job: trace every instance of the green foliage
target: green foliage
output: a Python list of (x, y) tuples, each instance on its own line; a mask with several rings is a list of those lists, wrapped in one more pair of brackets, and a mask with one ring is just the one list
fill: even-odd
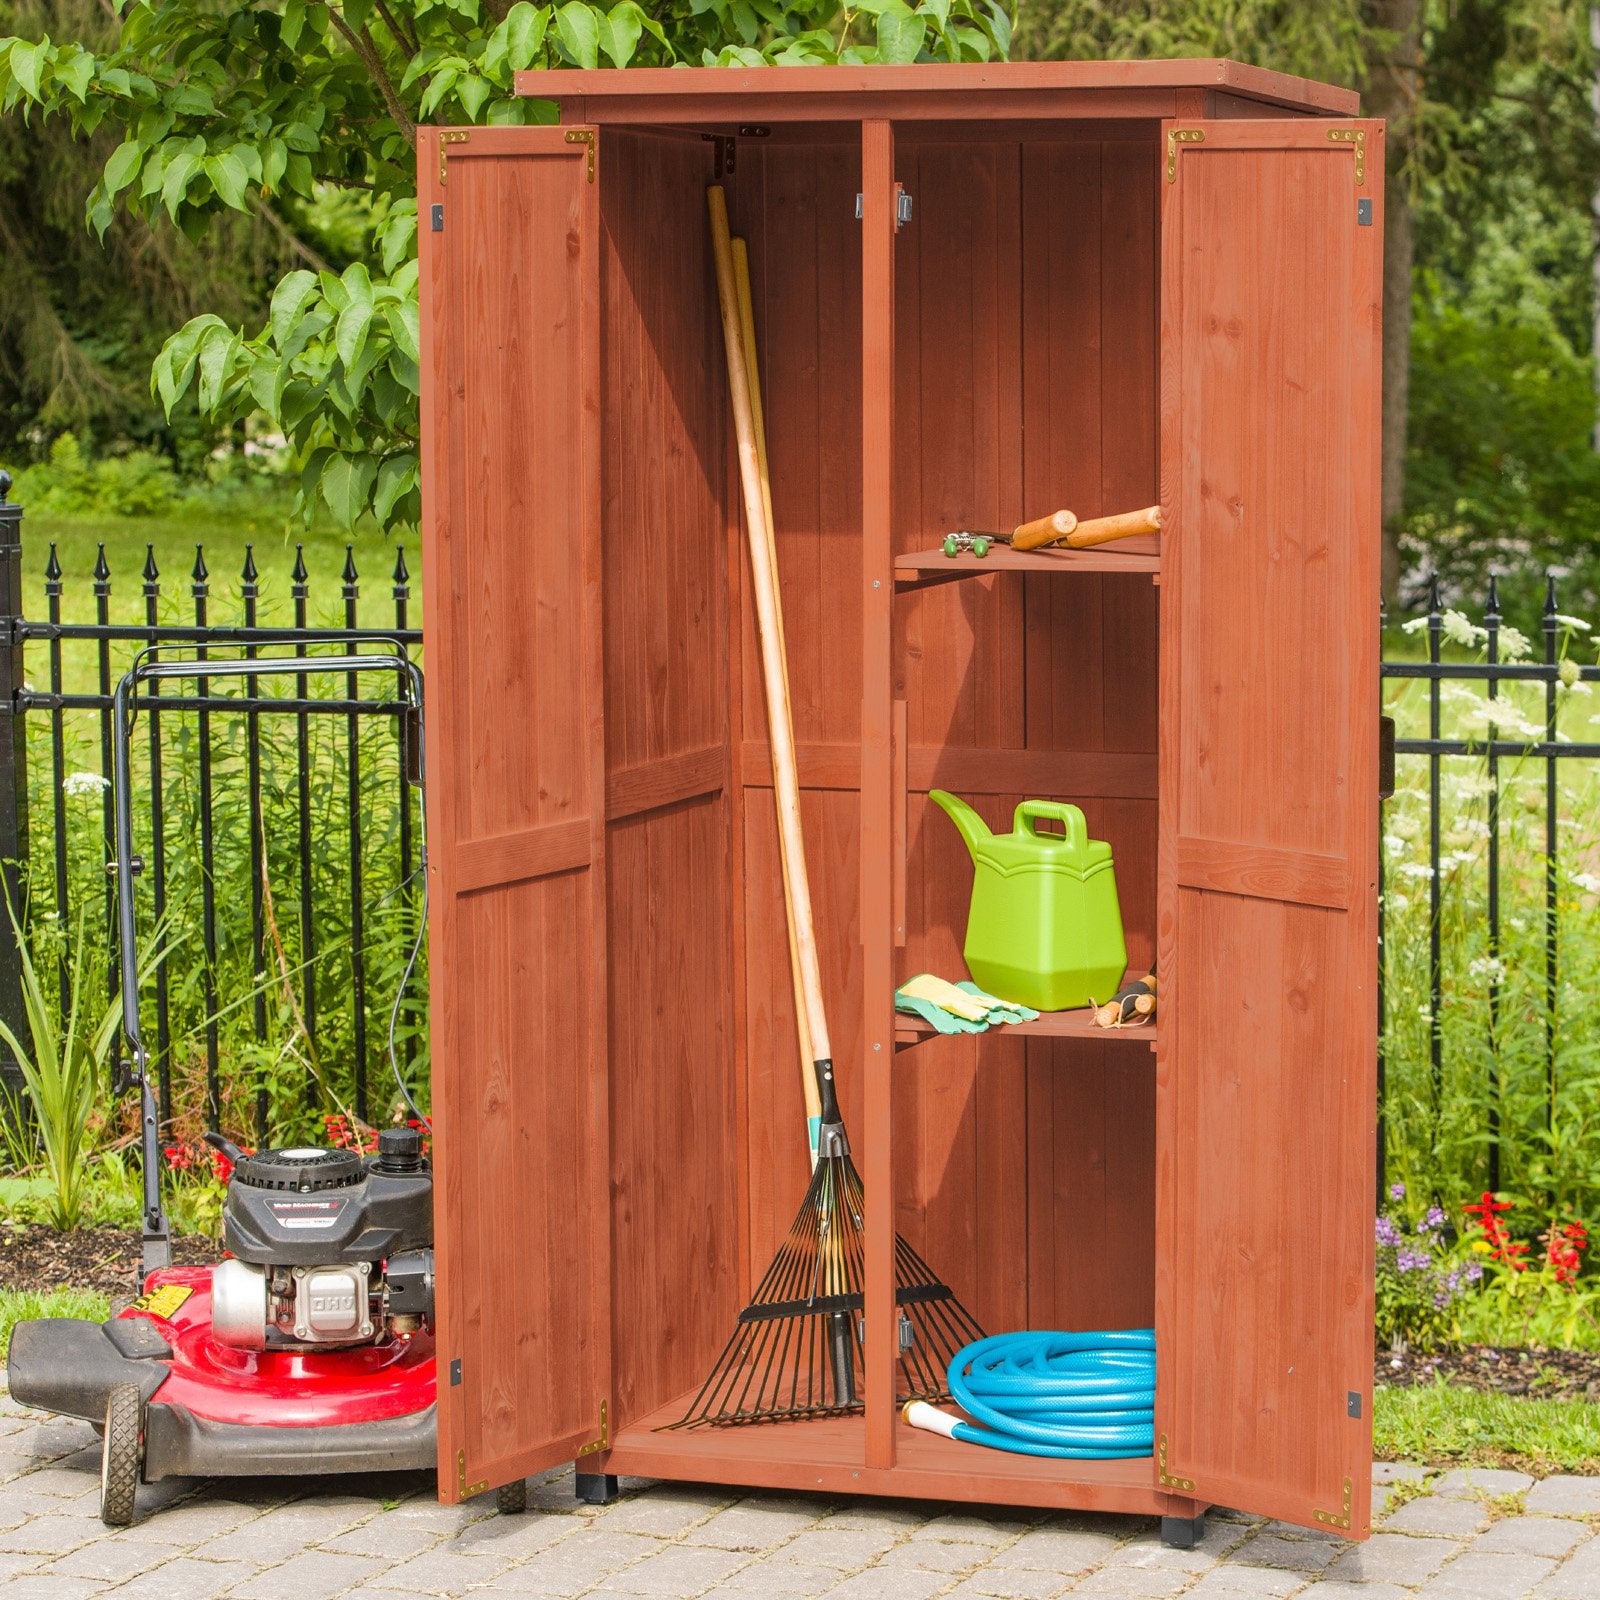
[(1586, 1401), (1536, 1400), (1438, 1384), (1414, 1388), (1377, 1387), (1374, 1397), (1374, 1453), (1381, 1460), (1490, 1467), (1509, 1466), (1542, 1476), (1554, 1473), (1600, 1474), (1600, 1407)]
[(283, 0), (280, 6), (188, 0), (137, 0), (123, 8), (116, 44), (100, 51), (46, 37), (0, 39), (0, 110), (67, 119), (82, 135), (120, 134), (87, 201), (89, 223), (103, 234), (121, 210), (147, 220), (164, 216), (191, 239), (202, 238), (220, 218), (254, 207), (313, 206), (329, 188), (347, 188), (363, 201), (364, 247), (346, 268), (297, 269), (278, 284), (265, 325), (251, 332), (211, 312), (190, 321), (166, 346), (155, 366), (154, 388), (168, 415), (187, 396), (214, 425), (258, 416), (292, 441), (302, 468), (301, 511), (309, 518), (318, 496), (345, 527), (370, 510), (385, 527), (417, 519), (418, 400), (414, 142), (420, 121), (507, 125), (554, 120), (554, 105), (512, 93), (517, 70), (564, 66), (987, 60), (1007, 52), (1012, 20), (998, 0), (874, 0), (849, 8), (824, 0), (783, 8), (762, 0), (678, 0), (646, 10), (636, 3), (535, 5), (529, 0)]
[(12, 497), (34, 510), (67, 514), (97, 514), (123, 517), (157, 515), (173, 509), (180, 495), (180, 484), (169, 462), (145, 450), (89, 462), (76, 436), (69, 431), (59, 435), (52, 444), (48, 461), (19, 473)]
[(13, 1330), (20, 1321), (58, 1317), (97, 1321), (106, 1320), (110, 1314), (109, 1297), (97, 1292), (72, 1289), (60, 1289), (44, 1291), (0, 1288), (0, 1364), (9, 1352), (9, 1341)]
[(13, 1054), (24, 1079), (50, 1187), (44, 1219), (58, 1229), (76, 1228), (83, 1216), (88, 1168), (95, 1140), (92, 1122), (121, 1029), (120, 1001), (90, 998), (100, 975), (86, 963), (85, 918), (80, 916), (70, 966), (66, 1005), (58, 1005), (53, 986), (41, 983), (24, 923), (8, 900), (6, 909), (21, 953), (22, 985), (29, 1035), (26, 1043), (0, 1018), (0, 1036)]

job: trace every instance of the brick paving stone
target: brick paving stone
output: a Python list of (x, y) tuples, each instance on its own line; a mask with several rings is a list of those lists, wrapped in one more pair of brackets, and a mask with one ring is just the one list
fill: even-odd
[(848, 1571), (867, 1565), (898, 1541), (898, 1535), (886, 1528), (842, 1528), (825, 1525), (801, 1532), (784, 1547), (784, 1553), (789, 1559), (799, 1563), (829, 1566)]
[(751, 1563), (730, 1576), (720, 1587), (743, 1594), (767, 1594), (804, 1597), (821, 1595), (838, 1583), (841, 1576), (837, 1568), (787, 1561), (781, 1552), (777, 1557)]
[(255, 1568), (243, 1562), (216, 1562), (180, 1557), (145, 1572), (114, 1590), (117, 1600), (210, 1600), (255, 1573)]
[[(118, 1536), (160, 1544), (190, 1545), (230, 1533), (262, 1515), (261, 1509), (254, 1505), (219, 1499), (196, 1499), (164, 1509), (153, 1515), (143, 1516)], [(141, 1490), (141, 1506), (146, 1491)]]
[(892, 1570), (877, 1566), (848, 1577), (827, 1592), (827, 1600), (930, 1600), (949, 1584), (947, 1575), (902, 1568)]
[(1593, 1600), (1600, 1595), (1600, 1540), (1592, 1540), (1581, 1547), (1548, 1578), (1542, 1583), (1536, 1593), (1544, 1600)]
[(1037, 1519), (1019, 1520), (1013, 1515), (1003, 1515), (991, 1518), (962, 1511), (937, 1516), (912, 1529), (911, 1538), (921, 1540), (949, 1540), (965, 1543), (976, 1543), (996, 1547), (1007, 1544), (1021, 1534), (1034, 1530), (1038, 1525)]
[(1480, 1499), (1468, 1498), (1444, 1498), (1427, 1495), (1410, 1502), (1388, 1517), (1383, 1525), (1385, 1531), (1462, 1538), (1466, 1538), (1478, 1533), (1490, 1524), (1490, 1512)]
[(1452, 1470), (1444, 1474), (1432, 1487), (1432, 1492), (1442, 1497), (1455, 1497), (1485, 1495), (1495, 1496), (1522, 1492), (1531, 1488), (1535, 1481), (1530, 1474), (1500, 1469), (1469, 1468)]
[(1600, 1513), (1600, 1477), (1553, 1476), (1537, 1483), (1528, 1491), (1525, 1502), (1528, 1512), (1561, 1516), (1572, 1516)]
[(1308, 1578), (1304, 1572), (1227, 1564), (1213, 1568), (1183, 1595), (1185, 1600), (1197, 1597), (1201, 1600), (1249, 1600), (1254, 1597), (1283, 1597), (1301, 1591)]
[(1107, 1558), (1106, 1564), (1112, 1567), (1127, 1566), (1181, 1570), (1196, 1574), (1204, 1572), (1215, 1565), (1222, 1551), (1241, 1540), (1241, 1530), (1227, 1524), (1208, 1523), (1205, 1536), (1195, 1547), (1185, 1550), (1170, 1547), (1162, 1543), (1158, 1532), (1146, 1533), (1118, 1547)]
[(1248, 1539), (1232, 1552), (1229, 1559), (1234, 1564), (1280, 1568), (1308, 1572), (1320, 1571), (1339, 1555), (1339, 1548), (1330, 1543), (1316, 1538), (1294, 1538), (1262, 1531)]
[(97, 1580), (63, 1576), (40, 1572), (22, 1575), (10, 1581), (6, 1587), (7, 1600), (86, 1600), (90, 1596), (107, 1592), (105, 1586)]
[(388, 1567), (372, 1580), (392, 1589), (411, 1594), (457, 1596), (489, 1585), (506, 1571), (510, 1562), (498, 1556), (482, 1554), (465, 1555), (450, 1545)]
[(1358, 1583), (1383, 1581), (1405, 1585), (1420, 1584), (1432, 1576), (1461, 1546), (1443, 1539), (1381, 1532), (1374, 1534), (1366, 1543), (1348, 1545), (1324, 1574), (1328, 1579)]
[(497, 1590), (523, 1587), (532, 1594), (576, 1595), (664, 1547), (659, 1540), (643, 1535), (606, 1532), (584, 1525), (573, 1534), (535, 1553), (532, 1557), (496, 1578), (492, 1587)]
[(825, 1528), (876, 1531), (893, 1527), (902, 1530), (925, 1525), (949, 1512), (948, 1504), (910, 1500), (864, 1499), (858, 1502), (843, 1502), (828, 1505), (819, 1515)]
[(1338, 1580), (1326, 1582), (1318, 1582), (1300, 1592), (1299, 1600), (1411, 1600), (1412, 1591), (1391, 1583), (1354, 1583)]
[(1449, 1564), (1418, 1592), (1419, 1599), (1434, 1600), (1519, 1600), (1556, 1569), (1552, 1560), (1530, 1556), (1468, 1553)]
[(311, 1550), (304, 1551), (281, 1564), (260, 1572), (230, 1590), (230, 1600), (324, 1600), (344, 1594), (354, 1585), (382, 1570), (382, 1563), (370, 1558)]
[(108, 1538), (84, 1546), (66, 1556), (49, 1558), (48, 1569), (52, 1573), (111, 1582), (121, 1582), (182, 1553), (177, 1547)]
[(992, 1559), (993, 1565), (1011, 1568), (1025, 1568), (1070, 1574), (1085, 1571), (1102, 1563), (1120, 1546), (1121, 1541), (1106, 1534), (1075, 1531), (1067, 1527), (1055, 1526), (1027, 1531), (1012, 1544), (998, 1551)]
[(408, 1560), (438, 1543), (442, 1535), (430, 1529), (400, 1522), (380, 1515), (367, 1523), (322, 1541), (319, 1548), (338, 1553), (370, 1556), (395, 1562)]
[(993, 1553), (991, 1547), (973, 1543), (960, 1543), (949, 1540), (917, 1539), (913, 1538), (891, 1548), (879, 1559), (878, 1568), (906, 1568), (954, 1575), (967, 1573), (987, 1560)]
[[(518, 1516), (494, 1516), (480, 1519), (460, 1529), (449, 1541), (448, 1548), (474, 1554), (481, 1551), (503, 1557), (512, 1562), (520, 1561), (574, 1534), (586, 1525), (583, 1521), (552, 1514), (531, 1511)], [(382, 1524), (370, 1524), (349, 1537), (355, 1537), (375, 1527), (381, 1532)]]
[(702, 1546), (668, 1546), (606, 1580), (602, 1590), (648, 1596), (684, 1597), (697, 1595), (710, 1586), (723, 1582), (734, 1572), (748, 1563), (748, 1555)]
[(609, 1507), (601, 1509), (595, 1519), (598, 1525), (610, 1531), (650, 1534), (662, 1537), (674, 1537), (696, 1524), (705, 1521), (729, 1502), (729, 1493), (684, 1494), (667, 1490), (627, 1497)]
[(27, 1487), (31, 1493), (67, 1497), (75, 1497), (92, 1487), (98, 1495), (98, 1480), (99, 1464), (97, 1451), (94, 1476), (58, 1465), (34, 1471), (29, 1478)]
[(1502, 1519), (1473, 1541), (1469, 1549), (1474, 1552), (1536, 1555), (1562, 1560), (1592, 1535), (1582, 1522), (1559, 1517), (1517, 1516)]
[(73, 1516), (43, 1512), (31, 1516), (19, 1526), (0, 1534), (0, 1551), (15, 1553), (35, 1553), (43, 1555), (62, 1555), (90, 1541), (106, 1537), (108, 1531), (97, 1517)]
[(709, 1520), (689, 1530), (685, 1536), (687, 1542), (733, 1550), (756, 1551), (770, 1549), (813, 1525), (817, 1521), (815, 1512), (800, 1507), (768, 1505), (756, 1501), (739, 1503), (716, 1512)]
[(1104, 1567), (1077, 1579), (1070, 1592), (1074, 1595), (1089, 1594), (1101, 1596), (1116, 1596), (1118, 1600), (1131, 1600), (1136, 1597), (1160, 1600), (1180, 1594), (1193, 1583), (1193, 1575), (1182, 1571), (1156, 1568)]
[(999, 1568), (991, 1565), (980, 1569), (950, 1592), (951, 1600), (969, 1600), (973, 1597), (994, 1597), (998, 1600), (1052, 1600), (1070, 1586), (1071, 1579), (1063, 1574), (1028, 1568)]
[(1390, 1484), (1398, 1481), (1425, 1478), (1431, 1474), (1435, 1469), (1419, 1464), (1404, 1462), (1375, 1462), (1372, 1471), (1372, 1480), (1374, 1484)]

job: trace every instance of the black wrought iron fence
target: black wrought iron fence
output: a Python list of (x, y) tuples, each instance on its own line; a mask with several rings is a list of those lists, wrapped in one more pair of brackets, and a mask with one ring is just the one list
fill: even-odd
[[(160, 1106), (169, 1121), (191, 1074), (204, 1082), (199, 1114), (208, 1126), (254, 1124), (258, 1138), (286, 1111), (349, 1107), (366, 1120), (383, 1090), (373, 1071), (391, 994), (373, 995), (374, 923), (384, 923), (383, 953), (406, 947), (420, 911), (418, 794), (408, 782), (402, 702), (374, 692), (373, 680), (312, 674), (283, 679), (241, 678), (242, 692), (220, 692), (201, 678), (177, 695), (152, 682), (143, 701), (135, 819), (142, 854), (142, 926), (171, 951), (155, 963), (150, 990)], [(53, 543), (30, 552), (43, 566), (44, 621), (25, 616), (22, 508), (5, 502), (10, 480), (0, 475), (0, 852), (13, 905), (25, 906), (30, 949), (54, 948), (64, 1012), (82, 924), (114, 995), (117, 983), (111, 775), (112, 690), (138, 651), (313, 653), (382, 638), (419, 651), (406, 554), (399, 548), (377, 607), (361, 607), (361, 576), (351, 547), (336, 581), (315, 585), (299, 546), (287, 578), (287, 615), (262, 623), (263, 577), (247, 544), (236, 580), (219, 596), (203, 546), (175, 584), (160, 571), (152, 548), (138, 573), (116, 573), (102, 544), (92, 572), (93, 622), (67, 616), (67, 579)], [(0, 927), (0, 1014), (26, 1040), (20, 950), (8, 924)], [(420, 1028), (403, 1029), (405, 1057), (415, 1060)], [(136, 584), (134, 607), (116, 606), (118, 584)]]
[(1398, 713), (1398, 795), (1385, 803), (1380, 872), (1380, 1196), (1397, 1158), (1417, 1172), (1417, 1145), (1431, 1145), (1434, 1166), (1457, 1186), (1555, 1194), (1572, 1187), (1570, 1165), (1592, 1160), (1591, 1131), (1563, 1115), (1596, 1094), (1596, 1033), (1587, 978), (1600, 957), (1595, 761), (1600, 757), (1591, 687), (1600, 677), (1588, 622), (1561, 612), (1556, 576), (1549, 576), (1536, 634), (1507, 625), (1492, 577), (1476, 620), (1443, 603), (1437, 578), (1431, 582), (1426, 613), (1405, 626), (1422, 640), (1421, 659), (1400, 656), (1382, 662), (1386, 705)]

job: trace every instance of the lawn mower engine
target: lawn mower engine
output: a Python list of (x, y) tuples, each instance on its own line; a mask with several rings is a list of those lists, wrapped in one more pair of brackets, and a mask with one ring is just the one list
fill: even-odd
[(413, 1334), (433, 1323), (432, 1182), (420, 1132), (408, 1127), (380, 1131), (375, 1155), (365, 1158), (339, 1148), (270, 1149), (250, 1156), (218, 1139), (234, 1165), (224, 1205), (224, 1242), (229, 1255), (211, 1274), (211, 1332), (220, 1343), (244, 1350), (351, 1347)]

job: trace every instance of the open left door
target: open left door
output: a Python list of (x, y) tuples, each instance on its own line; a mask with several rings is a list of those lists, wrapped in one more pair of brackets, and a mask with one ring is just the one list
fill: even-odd
[(574, 1457), (604, 1434), (609, 1375), (603, 700), (600, 693), (598, 212), (595, 130), (563, 128), (419, 130), (424, 587), (427, 687), (431, 1030), (436, 1200), (440, 1497), (450, 1503)]
[(1170, 1492), (1362, 1538), (1370, 1531), (1375, 1042), (1383, 127), (1379, 122), (1306, 120), (1168, 123), (1163, 130), (1162, 497), (1167, 516), (1162, 575), (1161, 829), (1159, 955), (1163, 1024), (1159, 1047), (1157, 1475)]

